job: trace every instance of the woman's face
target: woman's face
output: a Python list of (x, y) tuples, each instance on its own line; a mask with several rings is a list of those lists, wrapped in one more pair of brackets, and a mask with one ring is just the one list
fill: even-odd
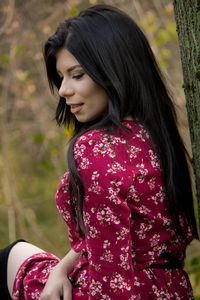
[(56, 68), (59, 75), (62, 79), (62, 82), (59, 91), (59, 95), (65, 99), (68, 106), (70, 106), (71, 113), (74, 114), (76, 118), (79, 122), (83, 123), (94, 120), (102, 115), (106, 113), (108, 102), (106, 93), (104, 89), (100, 86), (95, 83), (87, 74), (73, 55), (69, 51), (63, 48), (59, 50), (56, 56)]

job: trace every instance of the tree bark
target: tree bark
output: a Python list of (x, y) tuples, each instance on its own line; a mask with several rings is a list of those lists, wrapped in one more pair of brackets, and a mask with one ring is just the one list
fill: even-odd
[(199, 228), (200, 220), (200, 0), (173, 0), (175, 16), (177, 27), (177, 34), (178, 32), (180, 50), (183, 72), (184, 84), (184, 88), (186, 99), (186, 104), (188, 115), (190, 134), (192, 146), (192, 155), (193, 153), (192, 163), (194, 171), (196, 186), (196, 197), (198, 214), (198, 218), (197, 222)]

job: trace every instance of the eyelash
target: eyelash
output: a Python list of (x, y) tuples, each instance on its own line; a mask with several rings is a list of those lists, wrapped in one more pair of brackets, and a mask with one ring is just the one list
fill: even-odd
[(73, 79), (79, 79), (85, 74), (83, 73), (80, 74), (72, 76)]
[[(86, 73), (80, 73), (82, 74), (74, 75), (73, 74), (72, 79), (79, 79)], [(59, 76), (60, 81), (64, 80), (63, 79), (63, 77)]]

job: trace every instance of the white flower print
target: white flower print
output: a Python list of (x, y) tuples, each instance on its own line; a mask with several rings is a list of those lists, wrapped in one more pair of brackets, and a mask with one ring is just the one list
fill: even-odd
[(102, 291), (102, 283), (98, 281), (95, 281), (93, 278), (92, 281), (90, 285), (90, 292), (92, 296), (94, 296), (101, 293)]
[(136, 276), (134, 276), (134, 286), (140, 287), (139, 286), (143, 285), (145, 284), (141, 282), (140, 278), (139, 278)]
[(157, 205), (162, 202), (163, 202), (165, 198), (165, 194), (164, 189), (161, 185), (159, 188), (159, 191), (154, 195), (147, 199), (153, 200), (154, 204)]
[(123, 269), (128, 270), (130, 269), (129, 261), (128, 263), (129, 255), (129, 246), (125, 247), (123, 247), (121, 248), (122, 254), (121, 252), (120, 257), (121, 263), (118, 265), (121, 266)]
[(108, 240), (104, 240), (103, 245), (104, 250), (105, 249), (109, 248), (111, 244)]
[(107, 171), (106, 176), (108, 172), (109, 173), (115, 174), (119, 171), (126, 171), (126, 170), (123, 166), (122, 167), (120, 163), (115, 161), (116, 162), (114, 162), (111, 164), (109, 164), (107, 165), (109, 169), (107, 169)]
[(142, 131), (140, 131), (137, 135), (136, 133), (136, 137), (140, 139), (141, 141), (145, 142), (145, 139), (142, 133)]
[(113, 262), (114, 256), (111, 252), (111, 250), (106, 250), (102, 255), (100, 258), (100, 260), (103, 260), (109, 262)]
[(62, 208), (57, 205), (57, 207), (59, 210), (63, 218), (66, 223), (70, 223), (71, 221), (71, 215), (69, 211), (65, 208), (62, 209)]
[[(77, 141), (77, 142), (81, 141), (83, 141), (87, 140), (87, 137), (84, 135), (83, 135), (79, 137)], [(89, 135), (88, 134), (88, 136), (89, 136)], [(77, 144), (78, 144), (79, 143), (77, 143)]]
[(91, 211), (93, 214), (96, 211), (96, 216), (97, 220), (102, 224), (108, 225), (114, 223), (114, 224), (118, 224), (120, 223), (120, 219), (116, 216), (114, 214), (110, 207), (107, 206), (103, 204), (99, 206), (98, 210), (97, 212), (96, 209), (92, 208)]
[(93, 171), (91, 179), (91, 180), (95, 181), (94, 180), (98, 179), (99, 175), (100, 176), (98, 172), (99, 171)]
[(85, 225), (89, 225), (90, 223), (90, 217), (91, 217), (89, 213), (84, 211), (83, 214), (84, 217), (84, 221)]
[(102, 300), (112, 300), (108, 295), (104, 294), (103, 296), (102, 294)]
[(149, 135), (147, 131), (144, 127), (143, 125), (139, 125), (140, 129), (133, 138), (136, 139), (140, 140), (138, 141), (146, 142), (146, 140), (149, 140)]
[(86, 148), (87, 147), (83, 144), (80, 144), (76, 143), (74, 147), (74, 159), (77, 159), (77, 157), (82, 157), (84, 152)]
[(100, 194), (103, 189), (99, 184), (97, 180), (96, 183), (94, 180), (90, 186), (88, 190), (89, 192), (93, 192), (97, 194)]
[(96, 238), (97, 237), (99, 233), (95, 227), (96, 226), (89, 226), (88, 235), (89, 238)]
[(171, 226), (172, 222), (170, 219), (164, 216), (163, 217), (161, 213), (158, 213), (157, 216), (159, 218), (162, 220), (163, 226)]
[(139, 202), (140, 200), (140, 198), (137, 192), (134, 184), (133, 184), (131, 185), (130, 186), (128, 192), (128, 194), (127, 201), (132, 200), (136, 201), (134, 202)]
[(113, 188), (115, 188), (118, 193), (120, 190), (120, 188), (119, 188), (123, 183), (124, 178), (122, 176), (120, 180), (113, 180), (110, 182)]
[(132, 145), (130, 146), (129, 147), (127, 151), (129, 153), (129, 157), (132, 159), (133, 157), (133, 159), (137, 158), (137, 154), (143, 150), (140, 148), (135, 147), (137, 146)]
[(131, 288), (130, 284), (129, 284), (125, 281), (123, 276), (120, 274), (119, 273), (115, 273), (112, 277), (110, 281), (110, 286), (113, 290), (114, 293), (121, 293), (125, 291), (123, 290), (129, 290), (130, 292)]
[(159, 287), (159, 288), (155, 285), (153, 285), (152, 288), (153, 291), (155, 296), (156, 296), (156, 300), (168, 300), (172, 299), (167, 289), (164, 289)]
[(31, 299), (38, 299), (40, 297), (41, 293), (41, 292), (36, 289), (35, 291), (31, 293)]
[(143, 183), (145, 178), (148, 173), (148, 169), (146, 169), (144, 163), (142, 162), (143, 163), (139, 163), (135, 166), (137, 167), (140, 174), (141, 175), (137, 175), (137, 179), (141, 185), (142, 182)]
[(151, 148), (148, 152), (151, 160), (151, 164), (154, 169), (156, 169), (160, 168), (160, 165), (159, 160), (157, 156), (153, 151)]
[(143, 205), (141, 205), (138, 209), (141, 214), (145, 214), (145, 215), (151, 212), (151, 210), (147, 207)]
[(108, 189), (110, 196), (105, 197), (107, 198), (111, 201), (116, 204), (121, 204), (122, 201), (121, 200), (118, 194), (120, 190), (119, 188), (114, 189), (113, 187), (109, 187)]
[(82, 169), (85, 170), (83, 169), (88, 169), (88, 167), (90, 163), (88, 158), (82, 158), (82, 161), (80, 163), (78, 169), (77, 167), (78, 170)]
[(77, 292), (74, 294), (77, 295), (79, 297), (84, 296), (84, 294), (81, 289), (81, 287), (79, 287)]
[(104, 136), (101, 142), (99, 143), (95, 142), (93, 149), (94, 155), (96, 156), (100, 154), (103, 156), (108, 155), (109, 155), (109, 157), (113, 158), (117, 155), (116, 154), (113, 149), (112, 146), (111, 141), (110, 143), (109, 138), (108, 136)]
[(81, 272), (79, 277), (78, 278), (77, 283), (81, 285), (83, 288), (87, 286), (88, 284), (88, 280), (87, 271), (85, 270)]
[(182, 282), (181, 280), (180, 285), (186, 289), (188, 288), (188, 284), (186, 279), (185, 276), (182, 276), (181, 278)]
[(153, 247), (157, 245), (160, 239), (160, 234), (154, 234), (151, 240), (151, 246)]
[(123, 227), (121, 227), (119, 232), (118, 230), (116, 233), (117, 237), (117, 241), (121, 241), (119, 240), (123, 241), (126, 237), (126, 235), (130, 232), (127, 228)]
[(150, 190), (153, 190), (155, 187), (156, 177), (152, 177), (148, 182), (148, 184), (150, 188)]
[(101, 264), (93, 264), (94, 268), (98, 273), (102, 268)]
[(151, 224), (141, 223), (140, 226), (140, 230), (136, 231), (138, 230), (135, 231), (137, 234), (139, 238), (140, 239), (144, 239), (146, 238), (146, 234), (151, 230), (152, 226)]

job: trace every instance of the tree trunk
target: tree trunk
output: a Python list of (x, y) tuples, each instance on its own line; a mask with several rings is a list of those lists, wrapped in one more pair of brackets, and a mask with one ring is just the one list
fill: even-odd
[(198, 218), (197, 223), (200, 224), (200, 0), (173, 0), (175, 16), (177, 27), (177, 31), (179, 39), (180, 50), (182, 63), (184, 83), (184, 88), (186, 99), (186, 104), (188, 115), (193, 157), (192, 162), (195, 176), (196, 188), (196, 194), (198, 206)]

